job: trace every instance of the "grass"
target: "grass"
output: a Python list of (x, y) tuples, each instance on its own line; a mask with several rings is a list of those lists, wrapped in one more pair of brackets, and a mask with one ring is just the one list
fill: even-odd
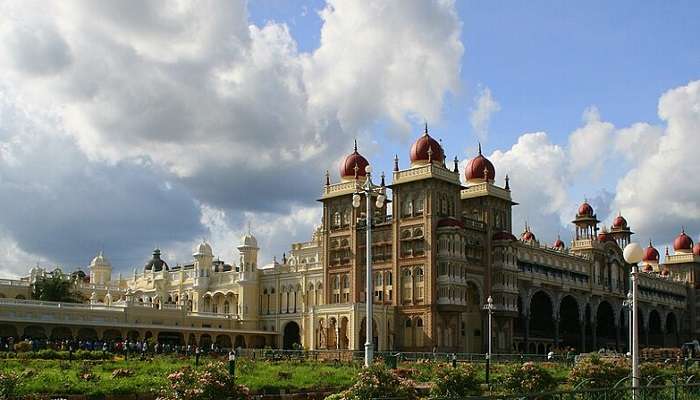
[[(0, 364), (0, 371), (11, 372), (21, 376), (17, 395), (40, 394), (64, 395), (75, 394), (83, 394), (91, 396), (126, 394), (143, 394), (156, 393), (166, 382), (169, 374), (185, 366), (194, 366), (192, 360), (164, 356), (148, 361), (129, 360), (105, 361), (75, 361), (71, 363), (60, 360), (3, 360)], [(282, 390), (289, 392), (320, 391), (339, 391), (351, 386), (360, 367), (354, 364), (335, 364), (318, 362), (294, 362), (290, 361), (270, 362), (254, 362), (241, 360), (237, 362), (236, 374), (237, 382), (248, 386), (253, 392), (260, 393), (278, 392)], [(111, 373), (118, 368), (127, 368), (134, 372), (130, 377), (113, 378)], [(92, 376), (88, 381), (83, 376), (88, 373)], [(200, 366), (207, 362), (203, 359)]]

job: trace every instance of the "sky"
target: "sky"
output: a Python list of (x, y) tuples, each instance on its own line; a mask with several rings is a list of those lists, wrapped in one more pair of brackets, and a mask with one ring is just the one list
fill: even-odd
[(16, 277), (37, 263), (72, 270), (85, 266), (102, 249), (116, 271), (127, 275), (144, 266), (153, 248), (159, 246), (170, 264), (190, 262), (193, 246), (206, 239), (220, 258), (234, 263), (240, 235), (250, 226), (261, 247), (261, 265), (289, 250), (290, 242), (308, 240), (320, 220), (319, 196), (326, 169), (337, 182), (339, 161), (352, 150), (353, 139), (377, 171), (391, 172), (394, 154), (406, 168), (409, 149), (427, 121), (432, 136), (441, 139), (449, 160), (457, 156), (462, 169), (481, 141), (485, 155), (495, 164), (498, 185), (508, 173), (516, 205), (513, 220), (516, 235), (527, 222), (542, 243), (571, 239), (571, 221), (579, 204), (587, 198), (605, 225), (621, 212), (642, 244), (651, 239), (660, 251), (684, 228), (695, 240), (700, 239), (700, 187), (693, 182), (700, 173), (700, 23), (700, 3), (690, 1), (606, 2), (565, 3), (552, 1), (500, 2), (434, 0), (340, 1), (155, 1), (69, 2), (0, 1), (0, 211), (0, 276)]

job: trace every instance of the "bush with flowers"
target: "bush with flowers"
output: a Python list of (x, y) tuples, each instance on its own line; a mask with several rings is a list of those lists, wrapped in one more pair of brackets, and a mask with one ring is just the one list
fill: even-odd
[(16, 394), (17, 388), (19, 384), (19, 377), (12, 373), (0, 371), (0, 400), (4, 400), (14, 398)]
[(463, 364), (455, 368), (444, 368), (437, 371), (431, 390), (431, 396), (449, 399), (460, 399), (466, 396), (479, 395), (481, 391), (480, 388), (480, 383), (477, 378), (477, 372), (473, 365), (469, 364)]
[(213, 362), (208, 364), (200, 370), (196, 370), (190, 367), (185, 367), (167, 376), (168, 382), (160, 391), (157, 400), (246, 400), (251, 399), (250, 391), (246, 386), (236, 384), (233, 377), (229, 373), (226, 365), (222, 362)]
[(376, 363), (371, 366), (362, 370), (358, 375), (356, 382), (348, 389), (340, 393), (329, 396), (325, 400), (363, 400), (375, 398), (398, 398), (408, 400), (417, 399), (417, 393), (414, 382), (400, 377), (380, 363)]
[(554, 390), (557, 386), (557, 382), (553, 375), (546, 369), (540, 365), (531, 362), (527, 362), (523, 364), (514, 364), (506, 367), (504, 375), (502, 377), (502, 386), (506, 392), (513, 394), (527, 394), (544, 392)]
[(603, 358), (593, 355), (578, 362), (572, 369), (569, 374), (568, 380), (571, 385), (583, 388), (601, 388), (612, 387), (630, 374), (630, 370), (629, 366), (625, 360), (621, 358)]

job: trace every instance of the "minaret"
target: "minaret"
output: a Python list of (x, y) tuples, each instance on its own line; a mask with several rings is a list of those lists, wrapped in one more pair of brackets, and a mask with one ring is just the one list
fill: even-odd
[(211, 246), (203, 240), (195, 249), (193, 256), (195, 260), (194, 266), (196, 274), (196, 281), (195, 285), (206, 289), (208, 286), (208, 281), (212, 270), (213, 254)]
[(258, 318), (258, 313), (259, 295), (257, 259), (259, 250), (256, 238), (251, 234), (249, 225), (247, 233), (242, 236), (240, 245), (237, 248), (240, 254), (240, 269), (238, 278), (238, 282), (240, 286), (239, 301), (238, 307), (239, 309), (239, 314), (243, 320), (254, 320)]
[(103, 285), (108, 284), (111, 280), (112, 267), (109, 261), (104, 256), (102, 251), (100, 251), (97, 256), (93, 258), (89, 266), (90, 278), (90, 284)]

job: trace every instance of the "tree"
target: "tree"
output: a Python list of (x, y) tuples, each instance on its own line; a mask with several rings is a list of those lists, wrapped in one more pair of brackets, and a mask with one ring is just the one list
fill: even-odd
[(32, 286), (32, 298), (37, 300), (74, 303), (80, 303), (84, 301), (83, 296), (75, 290), (74, 282), (65, 275), (55, 270), (54, 272), (45, 276), (37, 277)]

